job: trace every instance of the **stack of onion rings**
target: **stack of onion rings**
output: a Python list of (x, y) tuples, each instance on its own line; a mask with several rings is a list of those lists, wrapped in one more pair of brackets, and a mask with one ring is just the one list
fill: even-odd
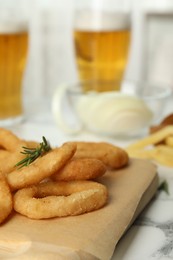
[[(25, 154), (20, 153), (23, 146), (34, 148), (38, 147), (39, 143), (20, 139), (7, 129), (0, 128), (0, 224), (8, 217), (14, 206), (15, 211), (33, 219), (43, 219), (57, 217), (77, 215), (89, 212), (101, 208), (106, 204), (108, 196), (107, 188), (103, 184), (97, 183), (96, 178), (103, 176), (108, 169), (117, 169), (126, 166), (129, 158), (126, 152), (122, 149), (113, 145), (106, 143), (76, 142), (68, 142), (61, 145), (60, 147), (51, 149), (38, 158), (30, 164), (19, 169), (15, 167), (17, 162), (24, 158)], [(96, 181), (90, 181), (94, 179)]]

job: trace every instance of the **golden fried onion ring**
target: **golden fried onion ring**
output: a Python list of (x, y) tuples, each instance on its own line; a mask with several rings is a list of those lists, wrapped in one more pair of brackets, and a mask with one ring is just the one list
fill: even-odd
[(48, 177), (49, 177), (56, 172), (67, 163), (67, 161), (71, 159), (71, 158), (74, 154), (76, 150), (76, 146), (73, 144), (65, 143), (67, 144), (64, 144), (60, 147), (52, 150), (46, 154), (44, 156), (40, 157), (31, 164), (26, 167), (20, 168), (22, 169), (17, 169), (7, 174), (7, 179), (11, 190), (21, 189), (30, 185), (36, 184)]
[(26, 146), (26, 142), (17, 137), (17, 136), (10, 131), (6, 129), (2, 128), (0, 128), (0, 147), (6, 150), (11, 152), (15, 152), (17, 150), (21, 149), (22, 146)]
[(103, 185), (99, 183), (91, 181), (73, 181), (69, 182), (47, 182), (39, 184), (38, 185), (18, 190), (14, 196), (14, 209), (19, 213), (33, 219), (44, 219), (56, 217), (63, 217), (67, 216), (78, 215), (92, 211), (100, 208), (104, 206), (107, 200), (107, 188)]
[(15, 170), (15, 166), (16, 162), (17, 162), (23, 159), (24, 157), (25, 156), (18, 151), (19, 152), (10, 152), (6, 150), (0, 149), (0, 171), (2, 171), (2, 173), (6, 174), (14, 170)]
[(98, 177), (100, 177), (105, 174), (106, 170), (106, 166), (103, 163), (103, 162), (97, 159), (91, 158), (87, 159), (89, 158), (74, 159), (72, 158), (67, 164), (56, 173), (53, 176), (52, 174), (52, 179), (58, 181), (64, 181), (81, 180), (85, 180), (94, 179)]
[(10, 189), (2, 172), (0, 172), (0, 224), (8, 217), (12, 210), (13, 206), (12, 199), (12, 195), (10, 191)]
[(14, 165), (25, 157), (26, 156), (19, 152), (21, 152), (23, 146), (28, 147), (30, 147), (31, 145), (35, 145), (33, 146), (36, 147), (37, 142), (29, 141), (22, 140), (15, 135), (15, 134), (8, 130), (3, 128), (0, 128), (0, 171), (5, 174), (10, 172), (15, 169)]
[(127, 152), (119, 147), (116, 146), (109, 143), (101, 142), (82, 142), (78, 141), (80, 142), (71, 142), (77, 145), (77, 150), (74, 156), (76, 158), (95, 158), (101, 160), (108, 168), (117, 169), (118, 169), (128, 164), (129, 158)]

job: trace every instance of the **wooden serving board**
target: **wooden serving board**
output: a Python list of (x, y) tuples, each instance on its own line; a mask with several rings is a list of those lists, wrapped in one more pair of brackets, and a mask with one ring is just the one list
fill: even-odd
[(1, 226), (0, 231), (0, 259), (26, 259), (30, 260), (35, 259), (47, 259), (51, 260), (58, 259), (67, 259), (71, 260), (76, 259), (88, 260), (93, 259), (101, 259), (105, 260), (110, 259), (114, 251), (116, 244), (138, 215), (152, 198), (156, 191), (158, 186), (158, 179), (157, 170), (155, 165), (146, 160), (131, 159), (128, 167), (113, 172), (109, 172), (97, 181), (104, 183), (108, 187), (109, 195), (109, 200), (106, 206), (99, 210), (93, 212), (78, 216), (51, 219), (47, 220), (32, 220), (16, 213), (12, 214), (6, 223)]

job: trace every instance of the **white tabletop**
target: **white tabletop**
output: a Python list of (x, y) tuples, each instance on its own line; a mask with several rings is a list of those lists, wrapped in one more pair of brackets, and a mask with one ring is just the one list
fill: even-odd
[[(144, 211), (137, 219), (129, 230), (121, 240), (115, 250), (112, 260), (147, 260), (154, 259), (152, 260), (160, 259), (164, 260), (169, 259), (173, 259), (173, 169), (160, 166), (158, 168), (158, 173), (161, 179), (168, 179), (170, 195), (168, 195), (162, 191), (154, 198)], [(113, 138), (109, 138), (104, 136), (100, 136), (87, 132), (83, 132), (77, 135), (72, 136), (64, 134), (54, 123), (49, 107), (46, 103), (42, 103), (42, 107), (36, 109), (36, 107), (30, 106), (29, 112), (23, 122), (10, 128), (14, 133), (24, 139), (41, 141), (43, 135), (49, 140), (51, 144), (59, 145), (66, 141), (73, 140), (100, 141), (106, 141), (124, 147), (128, 142), (132, 142), (133, 140), (124, 141)]]

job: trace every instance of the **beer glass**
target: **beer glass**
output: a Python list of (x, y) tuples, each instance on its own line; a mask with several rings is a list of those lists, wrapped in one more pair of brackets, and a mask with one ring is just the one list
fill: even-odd
[(25, 68), (26, 58), (27, 56), (28, 38), (27, 21), (25, 17), (22, 17), (22, 10), (20, 10), (20, 7), (14, 6), (15, 0), (12, 6), (9, 4), (10, 0), (6, 2), (0, 3), (0, 65), (0, 126), (10, 125), (15, 122), (19, 122), (22, 118), (22, 88), (23, 76)]
[(77, 0), (74, 15), (74, 42), (75, 56), (79, 78), (82, 81), (95, 82), (94, 89), (90, 89), (91, 84), (85, 85), (85, 91), (91, 90), (100, 91), (98, 92), (106, 91), (119, 90), (123, 78), (127, 63), (130, 43), (130, 10), (129, 1), (121, 0)]

